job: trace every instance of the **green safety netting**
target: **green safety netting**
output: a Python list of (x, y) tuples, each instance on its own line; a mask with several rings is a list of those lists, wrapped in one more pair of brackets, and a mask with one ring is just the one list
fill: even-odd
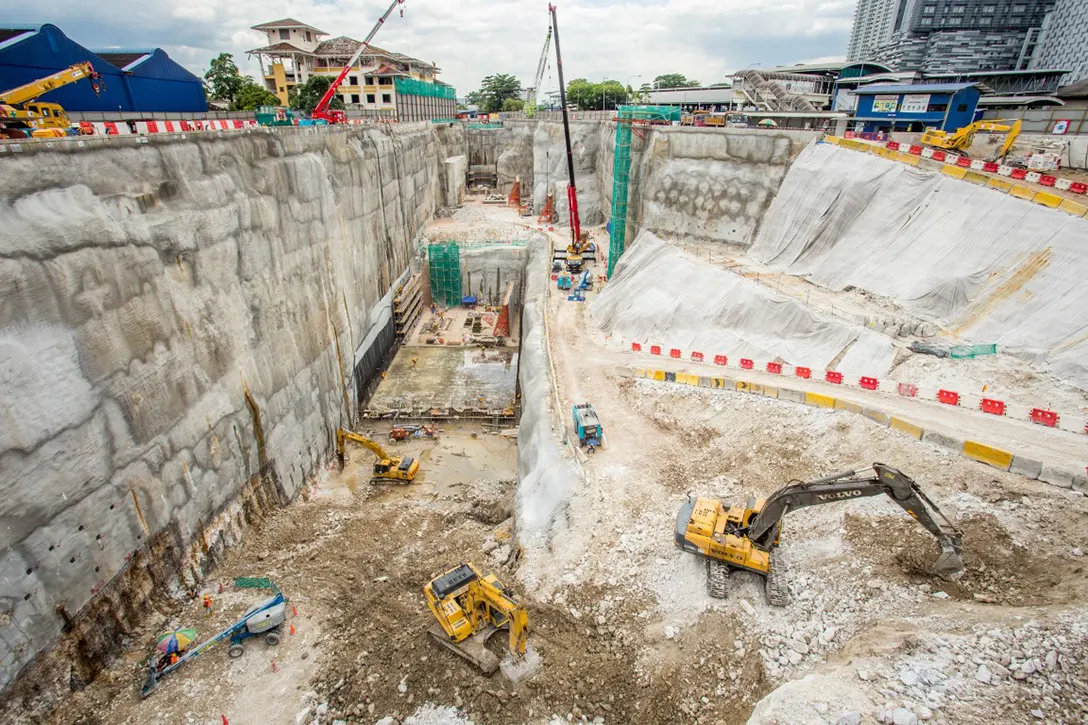
[(398, 94), (441, 98), (456, 100), (456, 94), (454, 87), (447, 85), (422, 81), (410, 78), (395, 77), (395, 89)]
[(430, 282), (433, 300), (448, 307), (455, 307), (460, 305), (462, 297), (461, 284), (460, 253), (459, 245), (454, 243), (429, 244), (428, 251)]
[(278, 591), (278, 588), (270, 578), (260, 577), (237, 577), (234, 581), (234, 587), (240, 589), (245, 588), (270, 589)]
[(996, 344), (977, 344), (975, 345), (968, 345), (954, 346), (950, 348), (949, 355), (952, 358), (974, 358), (980, 356), (997, 354), (997, 348)]

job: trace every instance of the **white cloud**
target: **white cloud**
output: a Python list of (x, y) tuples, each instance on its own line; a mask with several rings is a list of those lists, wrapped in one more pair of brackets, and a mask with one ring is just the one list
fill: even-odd
[[(799, 63), (808, 58), (842, 55), (854, 13), (852, 0), (559, 0), (558, 15), (566, 78), (615, 79), (625, 82), (636, 73), (635, 85), (667, 72), (679, 72), (708, 84), (722, 80), (735, 69), (758, 63), (765, 66)], [(237, 0), (230, 3), (190, 0), (183, 3), (132, 3), (127, 0), (100, 0), (92, 4), (74, 0), (54, 0), (40, 18), (57, 25), (74, 40), (88, 46), (162, 47), (200, 76), (213, 56), (224, 51), (233, 53), (243, 72), (257, 74), (257, 65), (244, 52), (263, 44), (263, 35), (248, 29), (252, 25), (289, 16), (335, 34), (362, 39), (388, 5), (388, 0)], [(403, 18), (396, 11), (373, 41), (378, 45), (437, 63), (444, 70), (440, 78), (456, 86), (460, 96), (476, 88), (485, 74), (509, 72), (530, 85), (548, 26), (547, 0), (405, 0)], [(554, 66), (550, 70), (551, 88), (558, 84)]]

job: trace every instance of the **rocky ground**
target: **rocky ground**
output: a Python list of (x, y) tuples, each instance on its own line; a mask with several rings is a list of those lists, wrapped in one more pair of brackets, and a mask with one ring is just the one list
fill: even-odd
[[(1088, 547), (1088, 504), (1083, 495), (985, 467), (843, 411), (817, 410), (767, 398), (624, 378), (619, 358), (592, 324), (586, 306), (553, 293), (548, 302), (550, 347), (561, 409), (592, 400), (605, 426), (605, 447), (592, 457), (578, 456), (582, 477), (545, 546), (518, 548), (513, 514), (517, 442), (475, 426), (448, 426), (435, 441), (409, 441), (398, 450), (421, 457), (421, 477), (410, 486), (370, 485), (368, 455), (355, 450), (344, 473), (330, 469), (301, 500), (267, 518), (203, 585), (217, 603), (213, 616), (202, 620), (199, 603), (178, 591), (163, 599), (158, 617), (133, 635), (125, 657), (69, 702), (21, 721), (62, 725), (496, 725), (582, 722), (786, 725), (1088, 723), (1088, 594), (1084, 557)], [(704, 562), (673, 546), (675, 512), (688, 494), (713, 495), (731, 502), (768, 494), (787, 483), (869, 465), (878, 460), (910, 474), (963, 532), (966, 572), (954, 582), (927, 573), (937, 549), (932, 538), (888, 499), (872, 498), (788, 513), (779, 550), (792, 601), (782, 609), (768, 606), (759, 577), (734, 573), (725, 601), (706, 595)], [(509, 583), (530, 609), (530, 644), (544, 662), (536, 676), (514, 685), (498, 674), (487, 678), (427, 638), (432, 621), (421, 590), (431, 577), (469, 560)], [(173, 675), (146, 701), (136, 695), (154, 635), (169, 625), (194, 623), (204, 636), (230, 623), (264, 594), (232, 587), (236, 576), (270, 576), (291, 599), (293, 632), (276, 648), (253, 641), (236, 661), (217, 647)]]

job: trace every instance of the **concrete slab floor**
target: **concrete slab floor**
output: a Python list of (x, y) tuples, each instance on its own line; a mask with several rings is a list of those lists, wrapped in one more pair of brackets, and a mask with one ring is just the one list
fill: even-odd
[(404, 347), (398, 352), (368, 405), (369, 410), (378, 411), (410, 407), (451, 407), (460, 408), (476, 407), (499, 408), (514, 405), (518, 354), (515, 347), (486, 349), (474, 347)]

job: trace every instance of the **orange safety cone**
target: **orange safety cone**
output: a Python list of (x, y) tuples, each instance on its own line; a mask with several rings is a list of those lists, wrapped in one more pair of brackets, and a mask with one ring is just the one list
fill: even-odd
[(298, 613), (296, 608), (293, 604), (292, 607), (292, 616), (297, 617), (298, 615)]
[(294, 635), (296, 634), (296, 630), (293, 624), (291, 624), (289, 630), (290, 635)]

